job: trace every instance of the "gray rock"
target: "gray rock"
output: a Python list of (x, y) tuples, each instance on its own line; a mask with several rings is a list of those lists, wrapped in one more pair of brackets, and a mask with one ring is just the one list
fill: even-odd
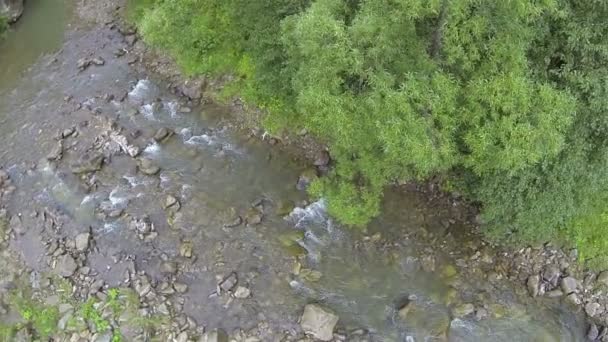
[(597, 325), (593, 323), (591, 323), (587, 332), (587, 339), (591, 341), (594, 341), (598, 339), (599, 335), (599, 331)]
[(138, 166), (140, 171), (145, 174), (148, 175), (153, 175), (157, 174), (160, 170), (160, 169), (154, 162), (154, 161), (148, 158), (140, 158), (138, 162)]
[(590, 317), (594, 317), (599, 314), (601, 309), (601, 305), (599, 303), (595, 302), (591, 302), (586, 304), (584, 309), (585, 309), (586, 314)]
[(538, 296), (539, 292), (540, 276), (538, 275), (533, 275), (528, 277), (527, 283), (527, 287), (529, 294), (533, 297), (534, 297)]
[(188, 286), (186, 284), (180, 283), (175, 283), (174, 282), (173, 287), (178, 293), (184, 293), (188, 290)]
[(238, 282), (238, 278), (235, 272), (232, 272), (232, 273), (222, 280), (219, 284), (219, 289), (223, 292), (228, 292), (232, 290), (236, 286)]
[(569, 294), (575, 292), (576, 292), (578, 286), (578, 282), (575, 278), (568, 276), (570, 277), (566, 277), (561, 280), (561, 286), (562, 290), (565, 294)]
[(90, 233), (86, 232), (88, 233), (82, 233), (77, 235), (75, 239), (75, 247), (78, 251), (82, 252), (87, 250), (89, 246), (90, 234)]
[(251, 291), (247, 288), (243, 286), (238, 286), (234, 292), (234, 296), (235, 298), (244, 299), (249, 297), (251, 293)]
[(553, 265), (551, 265), (547, 267), (543, 273), (543, 278), (554, 286), (556, 286), (558, 281), (561, 274), (559, 268)]
[(182, 85), (179, 88), (180, 92), (185, 96), (194, 101), (198, 101), (202, 98), (202, 94), (203, 82), (199, 80), (194, 80), (190, 81), (187, 81)]
[(21, 16), (23, 12), (24, 8), (24, 0), (0, 0), (0, 16), (6, 16), (10, 22), (14, 22), (18, 20)]
[(77, 268), (77, 265), (74, 259), (74, 258), (67, 254), (60, 256), (57, 260), (56, 270), (59, 275), (63, 277), (68, 277), (72, 276), (75, 272)]
[(100, 170), (102, 166), (104, 157), (101, 153), (97, 152), (89, 152), (91, 153), (86, 153), (81, 156), (78, 161), (72, 164), (71, 168), (72, 172), (76, 174), (94, 172)]
[(603, 271), (598, 275), (597, 280), (597, 282), (602, 284), (608, 286), (608, 271)]
[(457, 306), (453, 308), (452, 313), (453, 317), (457, 318), (461, 318), (466, 316), (475, 312), (475, 308), (473, 304), (467, 303), (466, 304), (462, 304)]
[(175, 262), (169, 261), (163, 261), (160, 266), (160, 270), (162, 273), (169, 274), (175, 274), (177, 271), (177, 265)]
[(62, 159), (63, 155), (63, 141), (59, 140), (61, 141), (58, 141), (54, 148), (51, 150), (47, 156), (47, 160), (52, 161), (57, 161)]
[(98, 334), (98, 335), (93, 337), (93, 342), (111, 342), (112, 338), (112, 332), (110, 331), (107, 332)]
[(13, 215), (10, 220), (9, 223), (9, 228), (15, 232), (16, 234), (21, 235), (25, 234), (26, 230), (26, 228), (23, 224), (21, 218), (17, 215)]
[(213, 331), (207, 332), (202, 335), (199, 340), (199, 342), (228, 342), (228, 336), (224, 330), (220, 329), (214, 329)]
[(330, 162), (331, 159), (330, 156), (329, 152), (328, 152), (324, 150), (322, 151), (321, 151), (317, 154), (313, 163), (316, 166), (327, 166)]
[(73, 311), (72, 309), (67, 312), (63, 314), (63, 315), (58, 322), (57, 326), (59, 330), (65, 330), (69, 321), (70, 321), (73, 316)]
[(568, 295), (567, 295), (565, 299), (566, 302), (571, 305), (576, 306), (580, 305), (581, 304), (581, 300), (577, 294), (576, 293), (572, 293)]
[(137, 36), (134, 34), (130, 34), (132, 35), (126, 35), (125, 37), (125, 41), (129, 46), (133, 46), (137, 41)]
[(310, 335), (322, 341), (331, 341), (333, 337), (333, 332), (339, 318), (336, 314), (315, 304), (309, 304), (305, 306), (303, 315), (302, 315), (300, 324), (305, 333)]
[(177, 198), (171, 195), (168, 195), (166, 198), (164, 206), (165, 209), (169, 209), (170, 208), (177, 211), (178, 210), (180, 209), (181, 205)]

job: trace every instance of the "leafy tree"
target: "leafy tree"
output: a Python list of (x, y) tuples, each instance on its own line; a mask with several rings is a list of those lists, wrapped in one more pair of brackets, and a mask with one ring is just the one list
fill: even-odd
[(608, 15), (608, 4), (600, 0), (459, 0), (229, 0), (221, 2), (209, 0), (133, 0), (137, 9), (135, 19), (147, 41), (169, 51), (188, 73), (236, 74), (236, 86), (245, 99), (269, 110), (266, 126), (273, 130), (303, 127), (330, 146), (337, 165), (330, 175), (313, 184), (311, 192), (328, 199), (330, 212), (346, 224), (363, 225), (379, 212), (383, 189), (394, 181), (421, 180), (438, 175), (481, 206), (489, 238), (519, 242), (564, 239), (588, 250), (589, 259), (603, 255), (589, 237), (603, 236), (608, 163), (608, 67), (608, 27), (601, 24)]

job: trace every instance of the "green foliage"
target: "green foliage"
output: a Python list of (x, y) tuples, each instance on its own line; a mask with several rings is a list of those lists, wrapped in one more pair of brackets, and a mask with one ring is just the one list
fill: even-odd
[(93, 324), (94, 324), (97, 330), (102, 332), (107, 331), (110, 327), (110, 322), (103, 318), (100, 310), (99, 309), (103, 303), (99, 302), (91, 298), (82, 305), (79, 311), (79, 316)]
[(608, 8), (602, 0), (522, 0), (504, 1), (482, 0), (282, 0), (260, 1), (231, 0), (220, 2), (208, 0), (132, 0), (138, 26), (146, 41), (170, 52), (189, 74), (220, 74), (229, 72), (238, 77), (227, 93), (238, 92), (247, 100), (269, 111), (264, 123), (274, 134), (290, 127), (304, 128), (329, 145), (337, 165), (329, 176), (314, 183), (310, 193), (327, 198), (329, 211), (346, 224), (363, 225), (379, 212), (384, 187), (398, 180), (422, 180), (439, 174), (452, 187), (480, 204), (488, 237), (519, 243), (565, 238), (576, 245), (584, 258), (601, 259), (606, 228), (604, 194), (608, 188), (608, 67), (608, 25), (599, 25), (608, 15)]
[[(24, 294), (20, 293), (12, 293), (10, 302), (16, 309), (22, 317), (31, 327), (37, 334), (40, 340), (45, 340), (55, 333), (58, 321), (59, 321), (59, 312), (57, 308), (46, 306), (39, 302), (34, 300), (28, 300)], [(11, 330), (11, 327), (2, 328), (3, 333), (14, 333), (15, 327)]]

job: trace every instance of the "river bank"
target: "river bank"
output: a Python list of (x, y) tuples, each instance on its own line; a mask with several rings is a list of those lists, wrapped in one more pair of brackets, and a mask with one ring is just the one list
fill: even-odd
[[(78, 3), (61, 50), (38, 61), (14, 87), (1, 92), (5, 149), (0, 159), (7, 176), (2, 176), (7, 225), (2, 240), (7, 275), (2, 285), (3, 317), (10, 317), (11, 333), (26, 341), (45, 327), (57, 340), (128, 341), (136, 340), (183, 341), (295, 341), (310, 338), (339, 341), (483, 340), (491, 337), (495, 340), (583, 340), (587, 327), (575, 307), (586, 307), (600, 326), (606, 314), (601, 284), (606, 276), (584, 278), (572, 256), (549, 246), (512, 251), (499, 250), (480, 240), (473, 230), (474, 215), (464, 202), (421, 186), (410, 185), (388, 191), (384, 214), (364, 232), (344, 230), (325, 215), (322, 202), (312, 202), (296, 187), (302, 173), (310, 169), (321, 147), (311, 142), (303, 150), (283, 149), (292, 139), (271, 140), (245, 118), (246, 108), (213, 104), (212, 95), (181, 78), (168, 59), (156, 59), (119, 17), (121, 2)], [(42, 308), (48, 309), (46, 316), (27, 313)], [(25, 304), (18, 298), (34, 298)], [(596, 339), (606, 330), (598, 328)], [(574, 283), (568, 275), (583, 281)]]

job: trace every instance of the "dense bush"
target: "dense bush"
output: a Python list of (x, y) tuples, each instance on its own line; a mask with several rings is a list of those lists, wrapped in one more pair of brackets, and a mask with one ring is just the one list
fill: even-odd
[(608, 15), (608, 5), (602, 0), (454, 0), (228, 0), (220, 2), (211, 0), (132, 0), (133, 17), (147, 41), (169, 51), (188, 73), (219, 74), (229, 72), (239, 76), (238, 89), (247, 100), (268, 110), (267, 128), (277, 130), (302, 127), (329, 144), (337, 164), (332, 174), (313, 185), (312, 192), (327, 197), (331, 213), (347, 224), (362, 225), (378, 213), (383, 188), (395, 180), (424, 179), (437, 174), (482, 206), (488, 237), (524, 242), (564, 238), (579, 245), (588, 259), (602, 256), (597, 240), (606, 230), (604, 193), (608, 186), (608, 91), (608, 27), (601, 24)]

